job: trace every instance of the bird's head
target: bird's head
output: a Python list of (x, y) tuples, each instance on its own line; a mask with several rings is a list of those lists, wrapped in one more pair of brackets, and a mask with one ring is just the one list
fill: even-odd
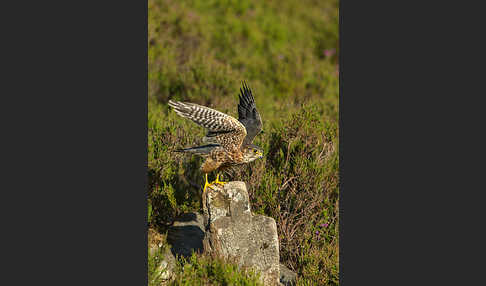
[(246, 163), (251, 162), (255, 160), (263, 157), (263, 149), (257, 146), (251, 144), (244, 147), (243, 152), (244, 159)]

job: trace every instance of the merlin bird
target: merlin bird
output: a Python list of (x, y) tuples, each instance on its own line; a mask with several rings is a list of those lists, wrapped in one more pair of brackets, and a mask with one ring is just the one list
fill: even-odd
[[(228, 182), (223, 182), (219, 180), (219, 172), (229, 168), (251, 162), (255, 160), (263, 157), (263, 149), (255, 145), (251, 144), (256, 135), (262, 131), (262, 125), (261, 118), (257, 110), (251, 89), (244, 82), (240, 91), (238, 109), (238, 120), (233, 117), (213, 109), (193, 103), (177, 102), (169, 100), (169, 104), (179, 116), (190, 119), (196, 123), (208, 129), (208, 133), (202, 138), (205, 145), (175, 150), (178, 152), (186, 152), (202, 156), (205, 160), (201, 167), (202, 172), (205, 173), (205, 184), (203, 190), (203, 197), (207, 187), (211, 187), (214, 183), (223, 185)], [(209, 184), (207, 177), (208, 172), (217, 170), (216, 180)]]

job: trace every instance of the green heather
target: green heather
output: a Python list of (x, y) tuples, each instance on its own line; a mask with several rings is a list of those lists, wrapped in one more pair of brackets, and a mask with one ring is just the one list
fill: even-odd
[[(187, 261), (181, 257), (176, 266), (176, 277), (166, 285), (184, 285), (188, 286), (199, 285), (223, 285), (246, 286), (263, 286), (259, 281), (259, 274), (249, 270), (238, 269), (235, 263), (231, 263), (220, 259), (211, 259), (210, 257), (193, 254)], [(156, 271), (157, 261), (161, 259), (160, 252), (153, 255), (149, 255), (149, 286), (161, 285), (160, 273)]]
[[(298, 285), (339, 285), (339, 149), (338, 6), (338, 0), (294, 1), (223, 1), (149, 0), (148, 23), (149, 88), (148, 101), (148, 168), (149, 186), (148, 193), (149, 227), (164, 236), (173, 218), (182, 212), (201, 211), (200, 200), (204, 179), (199, 167), (202, 161), (199, 157), (169, 152), (175, 148), (198, 145), (205, 132), (203, 128), (169, 110), (167, 103), (169, 99), (193, 102), (210, 107), (237, 117), (238, 92), (243, 80), (252, 88), (258, 110), (262, 117), (264, 133), (257, 136), (254, 143), (264, 149), (265, 157), (239, 169), (222, 179), (243, 181), (247, 183), (253, 212), (270, 216), (276, 220), (279, 234), (281, 262), (298, 274)], [(237, 268), (230, 262), (225, 262), (195, 255), (187, 267), (179, 266), (174, 285), (256, 285), (253, 274)], [(157, 260), (149, 256), (149, 271), (150, 285), (158, 285), (156, 277), (150, 277)]]

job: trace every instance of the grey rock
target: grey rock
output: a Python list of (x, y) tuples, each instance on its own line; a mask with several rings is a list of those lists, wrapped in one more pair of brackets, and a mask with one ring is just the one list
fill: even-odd
[(166, 248), (165, 252), (164, 253), (163, 258), (158, 268), (158, 271), (160, 271), (161, 275), (160, 277), (164, 280), (168, 280), (172, 278), (174, 274), (174, 270), (176, 263), (175, 259), (169, 248)]
[(159, 261), (158, 262), (159, 264), (156, 270), (160, 275), (158, 277), (167, 282), (173, 277), (175, 266), (176, 268), (176, 261), (174, 257), (169, 248), (165, 245), (163, 236), (153, 229), (148, 229), (148, 239), (149, 255), (153, 256), (158, 254)]
[(193, 252), (201, 253), (203, 250), (203, 240), (205, 236), (204, 219), (202, 215), (198, 213), (186, 213), (176, 218), (172, 226), (169, 228), (167, 236), (167, 241), (171, 246), (171, 251), (174, 256), (180, 255), (186, 257), (186, 258), (191, 256)]
[(170, 278), (171, 274), (168, 270), (168, 265), (167, 261), (163, 260), (159, 265), (160, 266), (156, 269), (161, 273), (161, 279), (166, 280)]
[(288, 286), (295, 286), (296, 284), (296, 282), (297, 274), (289, 269), (283, 264), (280, 264), (280, 281), (283, 285)]
[[(155, 277), (160, 278), (164, 282), (160, 285), (165, 285), (170, 282), (170, 281), (174, 276), (174, 271), (176, 266), (176, 262), (175, 258), (171, 252), (169, 248), (165, 247), (162, 251), (161, 255), (158, 256), (159, 258), (158, 266), (155, 271), (156, 271)], [(150, 249), (151, 255), (155, 255), (157, 251), (158, 253), (163, 248), (151, 247)]]
[(276, 223), (274, 219), (261, 215), (254, 215), (251, 213), (248, 193), (244, 182), (230, 182), (221, 187), (215, 187), (215, 190), (209, 189), (206, 195), (208, 223), (209, 224), (204, 245), (205, 251), (221, 256), (225, 258), (235, 259), (240, 266), (251, 268), (261, 272), (261, 276), (262, 282), (266, 285), (279, 285), (280, 274), (279, 255), (279, 248)]

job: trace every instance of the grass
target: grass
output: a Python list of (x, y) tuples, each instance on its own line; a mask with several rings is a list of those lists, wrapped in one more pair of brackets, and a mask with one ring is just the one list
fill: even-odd
[(179, 260), (176, 269), (177, 274), (173, 281), (171, 281), (169, 285), (185, 285), (189, 286), (194, 285), (223, 285), (246, 286), (264, 286), (259, 281), (259, 275), (251, 270), (247, 270), (239, 269), (237, 265), (220, 259), (214, 259), (204, 256), (193, 254), (187, 263), (183, 259)]
[(166, 269), (162, 271), (159, 268), (161, 261), (164, 260), (164, 254), (167, 247), (166, 240), (166, 236), (158, 233), (149, 228), (149, 245), (153, 246), (158, 245), (162, 246), (155, 251), (148, 251), (148, 286), (169, 285), (185, 285), (189, 286), (196, 285), (223, 285), (246, 286), (263, 286), (259, 281), (259, 274), (250, 269), (240, 269), (234, 261), (227, 261), (217, 258), (212, 259), (211, 257), (194, 253), (187, 260), (182, 257), (177, 258), (175, 264), (173, 271), (175, 274), (171, 280), (167, 281), (163, 279), (162, 274)]
[[(171, 1), (149, 0), (149, 63), (148, 126), (149, 226), (161, 234), (165, 234), (173, 218), (182, 212), (199, 211), (203, 177), (199, 169), (202, 159), (169, 151), (174, 148), (192, 146), (201, 142), (205, 130), (195, 124), (179, 117), (166, 106), (168, 99), (183, 100), (208, 106), (237, 117), (237, 94), (243, 80), (248, 82), (253, 91), (258, 109), (262, 117), (264, 133), (257, 136), (254, 143), (264, 149), (265, 157), (241, 168), (225, 180), (241, 180), (247, 183), (253, 212), (267, 215), (276, 219), (280, 243), (281, 262), (298, 274), (298, 285), (338, 285), (339, 265), (339, 199), (339, 138), (338, 115), (339, 107), (338, 62), (338, 1)], [(211, 281), (216, 278), (215, 272), (207, 272), (207, 276), (193, 276), (197, 279)], [(208, 267), (214, 263), (208, 258), (198, 257)], [(232, 285), (253, 285), (249, 284), (227, 284)]]
[(246, 286), (263, 286), (259, 280), (259, 274), (249, 269), (239, 269), (236, 264), (216, 258), (214, 259), (205, 256), (194, 254), (187, 260), (183, 258), (178, 259), (174, 270), (175, 276), (170, 280), (165, 282), (161, 277), (161, 271), (157, 270), (158, 264), (163, 258), (162, 251), (158, 251), (153, 254), (149, 253), (148, 274), (149, 286), (156, 286), (165, 283), (164, 285), (182, 285), (186, 286), (201, 285), (219, 285)]

